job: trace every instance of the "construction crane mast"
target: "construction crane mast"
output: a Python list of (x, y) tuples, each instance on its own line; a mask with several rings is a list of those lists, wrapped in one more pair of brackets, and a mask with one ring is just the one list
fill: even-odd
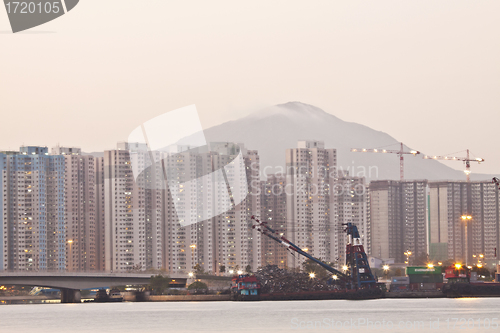
[(466, 151), (466, 157), (443, 156), (429, 156), (425, 155), (423, 159), (445, 160), (454, 161), (463, 161), (465, 164), (466, 168), (464, 171), (466, 175), (466, 179), (469, 184), (470, 180), (470, 162), (475, 162), (480, 163), (486, 161), (482, 158), (470, 158), (470, 153), (468, 148)]
[(353, 148), (352, 147), (351, 152), (364, 152), (381, 153), (385, 153), (398, 154), (400, 158), (400, 180), (404, 180), (404, 157), (402, 157), (406, 154), (411, 154), (415, 156), (415, 155), (420, 154), (420, 152), (415, 150), (408, 151), (410, 152), (404, 151), (404, 146), (402, 142), (400, 144), (400, 150), (396, 150), (376, 149), (365, 149)]

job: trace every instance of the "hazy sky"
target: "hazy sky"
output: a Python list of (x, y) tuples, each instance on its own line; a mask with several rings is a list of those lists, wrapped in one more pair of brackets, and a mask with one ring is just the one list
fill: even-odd
[[(473, 153), (487, 160), (482, 166), (473, 166), (473, 172), (500, 173), (500, 150), (497, 145), (500, 120), (500, 0), (438, 0), (352, 1), (239, 1), (81, 0), (79, 5), (63, 17), (24, 33), (11, 34), (6, 12), (0, 7), (0, 149), (16, 149), (23, 144), (52, 146), (56, 144), (78, 146), (87, 151), (111, 149), (141, 123), (165, 112), (196, 103), (205, 128), (244, 116), (265, 106), (292, 101), (299, 101), (317, 106), (344, 120), (357, 122), (390, 134), (413, 148), (435, 155), (446, 154), (470, 148)], [(462, 169), (461, 163), (451, 163), (452, 167)]]

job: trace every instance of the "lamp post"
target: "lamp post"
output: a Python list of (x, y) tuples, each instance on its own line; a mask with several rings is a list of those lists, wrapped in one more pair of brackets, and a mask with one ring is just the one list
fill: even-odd
[(467, 267), (472, 260), (472, 246), (471, 242), (472, 236), (470, 224), (469, 222), (472, 220), (472, 216), (468, 214), (460, 216), (462, 220), (465, 224), (464, 228), (465, 232), (465, 244), (466, 248), (465, 255), (466, 265)]
[(196, 244), (192, 244), (191, 246), (190, 244), (191, 252), (191, 265), (193, 269), (195, 265), (194, 262), (194, 251), (196, 247)]
[(404, 252), (405, 257), (406, 255), (406, 260), (405, 262), (409, 267), (410, 263), (410, 257), (412, 254), (413, 253), (409, 250), (405, 251), (407, 252)]
[(72, 262), (73, 264), (72, 255), (72, 246), (73, 240), (68, 240), (67, 242), (69, 245), (69, 250), (68, 267), (68, 271), (72, 271)]
[(390, 268), (390, 266), (386, 264), (387, 265), (383, 265), (383, 268), (385, 275), (386, 280), (388, 277), (388, 272)]

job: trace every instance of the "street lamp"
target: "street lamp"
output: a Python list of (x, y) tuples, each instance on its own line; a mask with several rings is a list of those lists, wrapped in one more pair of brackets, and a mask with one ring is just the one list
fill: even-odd
[(72, 267), (71, 269), (73, 263), (72, 256), (72, 246), (73, 240), (68, 240), (67, 242), (69, 245), (69, 257), (68, 261), (69, 271), (72, 271)]
[(194, 251), (196, 248), (196, 244), (193, 244), (189, 246), (191, 249), (191, 265), (192, 267), (195, 266), (194, 263)]
[(309, 274), (309, 276), (312, 280), (315, 276), (315, 272), (314, 274), (313, 272)]
[(232, 274), (234, 273), (234, 270), (229, 270), (229, 273)]
[(390, 266), (386, 264), (387, 265), (383, 265), (383, 268), (385, 275), (386, 280), (388, 277), (388, 271), (390, 268)]
[(193, 278), (194, 275), (193, 272), (189, 272), (188, 275), (190, 278)]
[(348, 269), (348, 266), (346, 265), (345, 265), (341, 268), (345, 271), (349, 270)]
[(410, 260), (410, 255), (411, 257), (412, 253), (410, 250), (406, 250), (408, 251), (404, 252), (404, 254), (406, 257), (406, 259), (405, 264), (409, 264)]
[(336, 275), (334, 275), (332, 276), (333, 280), (337, 280), (338, 278), (338, 276)]
[(465, 224), (465, 231), (466, 237), (465, 241), (466, 249), (466, 255), (465, 253), (466, 259), (466, 264), (467, 266), (471, 260), (472, 262), (472, 248), (471, 241), (472, 239), (471, 230), (469, 230), (469, 221), (473, 220), (472, 219), (472, 216), (468, 214), (460, 216), (463, 222), (464, 220)]
[(243, 273), (243, 271), (239, 270), (237, 272), (238, 275), (242, 275)]
[(428, 268), (432, 268), (435, 266), (431, 263), (430, 263), (428, 264), (427, 265)]

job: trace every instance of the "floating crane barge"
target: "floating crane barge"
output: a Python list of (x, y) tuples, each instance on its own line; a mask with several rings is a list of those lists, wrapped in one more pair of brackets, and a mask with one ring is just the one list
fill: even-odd
[[(253, 295), (252, 300), (299, 300), (306, 299), (310, 300), (317, 299), (370, 299), (382, 297), (383, 293), (379, 287), (371, 271), (363, 245), (361, 244), (360, 237), (357, 227), (351, 223), (343, 224), (345, 227), (344, 231), (347, 235), (346, 256), (346, 261), (342, 272), (319, 260), (300, 248), (268, 226), (266, 222), (262, 222), (252, 216), (256, 223), (252, 228), (287, 248), (292, 254), (296, 253), (305, 257), (318, 264), (332, 274), (331, 278), (339, 288), (335, 290), (315, 291), (303, 291), (291, 293), (279, 293), (259, 294), (260, 286), (257, 282), (257, 295)], [(233, 299), (238, 300), (244, 300), (248, 298), (240, 296), (241, 290), (238, 286), (245, 285), (245, 279), (250, 278), (246, 275), (242, 275), (233, 277)]]

